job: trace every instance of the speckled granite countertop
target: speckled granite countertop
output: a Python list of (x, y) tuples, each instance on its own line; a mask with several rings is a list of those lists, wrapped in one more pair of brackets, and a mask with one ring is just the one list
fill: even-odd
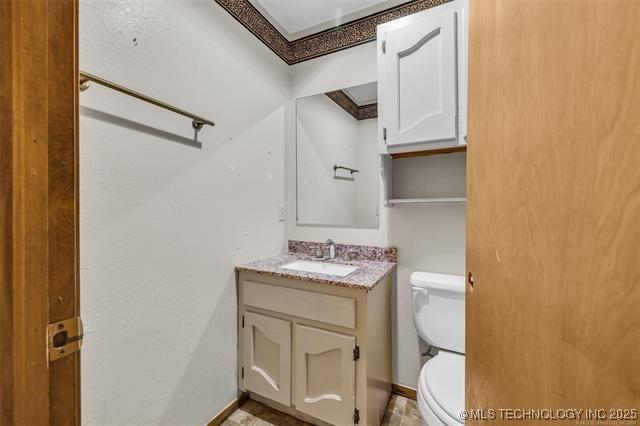
[[(289, 278), (318, 283), (370, 290), (388, 273), (392, 271), (396, 266), (395, 262), (376, 260), (360, 260), (346, 261), (337, 257), (333, 259), (318, 259), (305, 253), (289, 253), (275, 256), (250, 262), (236, 266), (236, 270), (241, 271), (260, 273), (275, 277)], [(359, 268), (345, 277), (331, 275), (283, 269), (283, 265), (298, 260), (318, 261), (355, 266)]]

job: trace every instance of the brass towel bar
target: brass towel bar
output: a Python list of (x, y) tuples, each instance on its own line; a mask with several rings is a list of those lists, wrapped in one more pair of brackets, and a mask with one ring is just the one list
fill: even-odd
[[(333, 179), (355, 181), (354, 174), (359, 172), (359, 170), (352, 168), (338, 165), (334, 165), (333, 168), (334, 174)], [(350, 177), (346, 177), (338, 176), (336, 171), (340, 169), (345, 170), (349, 172), (350, 172)]]
[(192, 126), (197, 132), (205, 125), (215, 126), (214, 122), (186, 111), (166, 103), (114, 83), (97, 76), (81, 71), (80, 72), (80, 90), (85, 91), (89, 86), (89, 80), (111, 89), (136, 98), (146, 102), (192, 119)]
[(352, 168), (347, 167), (338, 165), (334, 165), (333, 168), (334, 172), (340, 169), (348, 171), (353, 175), (353, 173), (358, 173), (359, 171), (359, 170)]

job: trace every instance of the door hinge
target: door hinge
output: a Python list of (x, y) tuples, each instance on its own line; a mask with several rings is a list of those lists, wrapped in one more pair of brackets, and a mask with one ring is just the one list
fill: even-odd
[(386, 40), (383, 40), (381, 44), (382, 54), (386, 53)]
[(387, 131), (386, 127), (383, 127), (383, 139), (385, 142), (386, 144), (387, 138)]
[(356, 345), (353, 350), (353, 360), (356, 361), (360, 359), (360, 349), (358, 345)]
[(243, 314), (242, 319), (241, 327), (244, 328), (245, 326), (245, 318)]
[(80, 317), (73, 317), (68, 319), (48, 324), (47, 331), (49, 362), (51, 362), (76, 352), (79, 351), (82, 345), (83, 333), (83, 325)]
[(354, 410), (353, 416), (353, 420), (354, 424), (358, 424), (360, 420), (360, 416), (359, 411), (356, 407)]
[(241, 378), (244, 379), (244, 367), (242, 367), (241, 370)]

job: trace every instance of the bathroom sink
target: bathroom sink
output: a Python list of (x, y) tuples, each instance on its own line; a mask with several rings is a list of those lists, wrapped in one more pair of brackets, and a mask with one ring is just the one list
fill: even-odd
[(358, 269), (358, 268), (354, 266), (331, 263), (308, 261), (295, 261), (282, 266), (283, 269), (293, 270), (305, 272), (317, 273), (338, 276), (343, 277), (348, 275)]

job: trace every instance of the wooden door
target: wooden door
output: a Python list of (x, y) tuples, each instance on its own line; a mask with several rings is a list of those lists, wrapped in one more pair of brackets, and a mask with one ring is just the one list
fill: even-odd
[(423, 12), (424, 17), (398, 29), (390, 30), (385, 33), (385, 51), (380, 53), (384, 57), (385, 77), (380, 83), (381, 87), (380, 101), (384, 103), (383, 125), (386, 129), (386, 142), (387, 146), (402, 145), (438, 141), (455, 140), (457, 136), (457, 69), (456, 28), (457, 12), (449, 10), (442, 12), (435, 10)]
[(291, 323), (288, 321), (247, 311), (244, 316), (243, 344), (244, 348), (243, 365), (243, 382), (245, 389), (286, 405), (290, 405), (291, 391)]
[(466, 351), (466, 408), (636, 408), (640, 407), (640, 96), (640, 1), (594, 1), (484, 0), (471, 3), (469, 42), (469, 99), (467, 267), (474, 280), (467, 290)]
[(300, 325), (295, 326), (295, 375), (294, 402), (297, 409), (312, 416), (332, 424), (341, 425), (353, 424), (355, 392), (355, 363), (354, 359), (355, 337)]
[(64, 339), (55, 341), (58, 349), (48, 354), (48, 324), (76, 317), (79, 313), (78, 250), (78, 148), (77, 127), (78, 121), (77, 4), (75, 0), (48, 1), (44, 0), (24, 1), (0, 0), (0, 124), (0, 342), (0, 425), (80, 425), (79, 352), (66, 351), (58, 360)]

